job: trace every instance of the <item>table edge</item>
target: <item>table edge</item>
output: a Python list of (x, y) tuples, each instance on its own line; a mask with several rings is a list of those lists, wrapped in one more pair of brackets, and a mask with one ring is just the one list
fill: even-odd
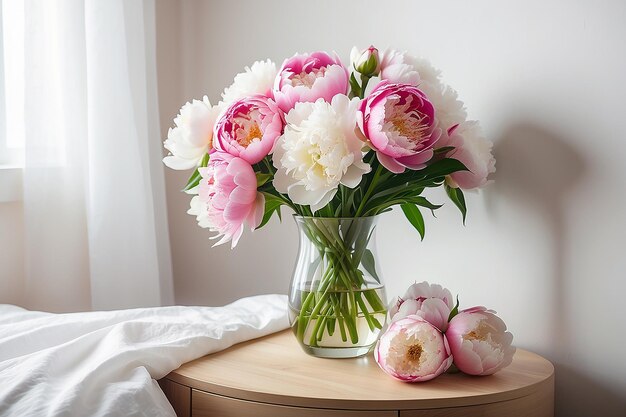
[[(554, 365), (549, 361), (536, 353), (523, 349), (517, 349), (516, 356), (519, 354), (539, 360), (541, 364), (541, 372), (535, 374), (535, 379), (525, 385), (509, 388), (502, 391), (479, 393), (475, 392), (470, 395), (447, 396), (438, 398), (396, 398), (384, 399), (380, 397), (376, 399), (358, 398), (334, 398), (330, 396), (301, 396), (294, 393), (288, 394), (276, 390), (270, 391), (258, 391), (247, 388), (199, 379), (197, 375), (184, 374), (189, 365), (193, 368), (195, 362), (208, 358), (212, 355), (192, 361), (169, 373), (164, 378), (187, 387), (208, 393), (243, 400), (268, 404), (326, 409), (371, 410), (414, 410), (447, 407), (458, 407), (497, 403), (525, 397), (547, 389), (554, 389)], [(268, 342), (289, 334), (288, 330), (234, 345), (236, 349), (244, 349), (248, 345), (263, 341)], [(491, 376), (478, 376), (473, 378), (491, 378)], [(416, 385), (429, 384), (428, 382), (414, 384)], [(230, 349), (216, 353), (223, 354)], [(472, 384), (470, 379), (467, 384)]]
[(324, 409), (365, 410), (414, 410), (472, 406), (504, 402), (532, 395), (543, 390), (554, 388), (554, 372), (544, 379), (526, 387), (500, 393), (496, 396), (492, 393), (468, 397), (416, 399), (406, 400), (360, 400), (301, 397), (249, 391), (218, 385), (176, 374), (172, 372), (164, 378), (196, 390), (229, 398), (273, 405), (278, 405)]

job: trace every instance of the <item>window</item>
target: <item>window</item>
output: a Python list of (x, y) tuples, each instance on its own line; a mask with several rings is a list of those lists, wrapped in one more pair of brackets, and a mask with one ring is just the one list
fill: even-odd
[(9, 168), (22, 167), (24, 160), (24, 27), (24, 5), (23, 1), (2, 0), (0, 11), (0, 167)]
[(22, 168), (24, 164), (24, 37), (24, 5), (22, 1), (8, 0), (0, 0), (0, 203), (18, 201), (22, 199)]

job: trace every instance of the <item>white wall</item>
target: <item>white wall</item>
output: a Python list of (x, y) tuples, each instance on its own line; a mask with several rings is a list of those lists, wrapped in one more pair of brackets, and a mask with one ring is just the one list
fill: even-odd
[(23, 250), (24, 240), (23, 217), (23, 207), (21, 202), (0, 202), (0, 303), (21, 304), (23, 303), (24, 254)]
[[(444, 72), (444, 80), (456, 88), (473, 118), (480, 119), (488, 136), (495, 142), (498, 170), (494, 185), (480, 194), (468, 196), (468, 225), (462, 228), (459, 214), (448, 205), (438, 212), (438, 219), (427, 219), (427, 237), (423, 243), (398, 212), (385, 215), (379, 231), (379, 248), (389, 295), (398, 295), (413, 281), (428, 280), (443, 283), (460, 296), (463, 307), (482, 303), (498, 311), (514, 333), (516, 345), (543, 354), (557, 365), (557, 416), (621, 416), (626, 409), (626, 363), (622, 355), (626, 326), (620, 318), (621, 304), (626, 292), (626, 262), (624, 236), (626, 232), (626, 172), (623, 167), (626, 154), (626, 49), (626, 3), (622, 1), (474, 1), (470, 2), (394, 1), (222, 1), (160, 2), (158, 6), (160, 104), (163, 136), (183, 101), (206, 94), (213, 100), (244, 66), (267, 56), (278, 62), (297, 51), (335, 50), (346, 60), (351, 45), (387, 47), (392, 46), (426, 56)], [(287, 291), (296, 251), (296, 229), (290, 217), (244, 237), (234, 252), (225, 247), (211, 248), (207, 232), (196, 227), (194, 218), (185, 214), (189, 198), (178, 191), (183, 186), (186, 173), (167, 172), (169, 216), (177, 302), (185, 304), (221, 304), (249, 294)], [(441, 193), (434, 193), (433, 200), (446, 201)]]

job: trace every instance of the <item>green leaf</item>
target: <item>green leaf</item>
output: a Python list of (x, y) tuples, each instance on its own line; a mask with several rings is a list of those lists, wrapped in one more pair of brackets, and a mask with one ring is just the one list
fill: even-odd
[(423, 240), (425, 235), (425, 226), (423, 217), (418, 207), (413, 204), (401, 204), (401, 208), (403, 211), (407, 219), (419, 233), (421, 237), (421, 240)]
[(423, 169), (414, 171), (412, 170), (407, 170), (402, 174), (394, 175), (390, 178), (385, 180), (383, 184), (385, 189), (394, 188), (399, 186), (424, 187), (435, 187), (441, 185), (445, 178), (445, 176), (458, 171), (467, 171), (467, 167), (459, 161), (451, 158), (442, 158), (431, 163)]
[(456, 148), (453, 146), (446, 146), (444, 147), (438, 148), (434, 150), (434, 154), (436, 155), (439, 154), (446, 153)]
[(424, 198), (419, 196), (404, 196), (402, 197), (397, 197), (391, 198), (386, 201), (376, 201), (365, 211), (366, 215), (379, 214), (394, 206), (399, 205), (407, 204), (412, 205), (412, 204), (423, 207), (428, 208), (431, 212), (431, 213), (435, 218), (435, 210), (439, 209), (443, 205), (436, 205), (430, 202)]
[(432, 203), (428, 200), (426, 198), (419, 196), (415, 196), (417, 197), (413, 197), (406, 199), (413, 203), (419, 206), (421, 206), (429, 209), (432, 211), (436, 210), (442, 207), (442, 205), (437, 205)]
[(208, 153), (203, 156), (203, 157), (200, 164), (200, 167), (204, 167), (208, 166), (208, 163), (210, 159), (210, 155)]
[(361, 263), (366, 271), (378, 282), (380, 282), (380, 279), (376, 271), (374, 255), (372, 253), (369, 249), (365, 249), (365, 250), (361, 259)]
[(424, 188), (420, 186), (415, 187), (409, 183), (405, 183), (394, 187), (388, 188), (374, 194), (371, 198), (372, 201), (377, 199), (391, 195), (400, 193), (405, 194), (409, 194), (417, 196), (422, 192)]
[(283, 200), (271, 194), (267, 193), (263, 193), (265, 197), (265, 204), (264, 215), (262, 220), (260, 224), (256, 229), (260, 229), (266, 224), (267, 224), (273, 214), (276, 212), (280, 220), (281, 217), (280, 210), (281, 205), (285, 204)]
[(424, 179), (432, 179), (440, 177), (444, 177), (455, 172), (468, 170), (464, 164), (459, 161), (455, 159), (449, 158), (445, 158), (440, 160), (433, 163), (422, 170), (417, 172), (422, 173)]
[(460, 211), (462, 215), (463, 220), (463, 224), (465, 224), (467, 208), (462, 190), (459, 188), (455, 188), (451, 187), (447, 184), (444, 185), (447, 194), (450, 199), (456, 206)]
[(451, 311), (448, 318), (448, 322), (455, 316), (457, 315), (459, 311), (458, 306), (459, 308), (459, 303), (458, 294), (456, 300), (456, 304), (455, 306)]
[(266, 173), (256, 172), (257, 186), (257, 188), (260, 187), (266, 183), (272, 178), (272, 174)]
[[(199, 174), (199, 169), (196, 169), (192, 174), (189, 179), (186, 185), (182, 191), (188, 191), (197, 186), (202, 178), (200, 172)], [(210, 157), (208, 153), (203, 156), (203, 157), (200, 163), (199, 168), (207, 167)]]
[(361, 88), (353, 72), (350, 77), (350, 81), (351, 91), (352, 93), (351, 97), (360, 97)]
[(188, 191), (197, 186), (198, 186), (199, 183), (202, 177), (201, 176), (198, 169), (196, 169), (190, 177), (185, 187), (184, 187), (182, 191)]

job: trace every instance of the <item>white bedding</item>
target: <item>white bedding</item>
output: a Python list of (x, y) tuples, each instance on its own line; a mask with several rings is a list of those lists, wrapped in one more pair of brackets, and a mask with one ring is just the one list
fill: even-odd
[(287, 298), (282, 295), (266, 295), (241, 299), (224, 307), (162, 307), (103, 312), (56, 314), (28, 311), (15, 306), (0, 304), (0, 417), (71, 416), (84, 417), (97, 416), (176, 416), (156, 381), (184, 363), (207, 354), (224, 349), (236, 343), (266, 335), (287, 328)]

